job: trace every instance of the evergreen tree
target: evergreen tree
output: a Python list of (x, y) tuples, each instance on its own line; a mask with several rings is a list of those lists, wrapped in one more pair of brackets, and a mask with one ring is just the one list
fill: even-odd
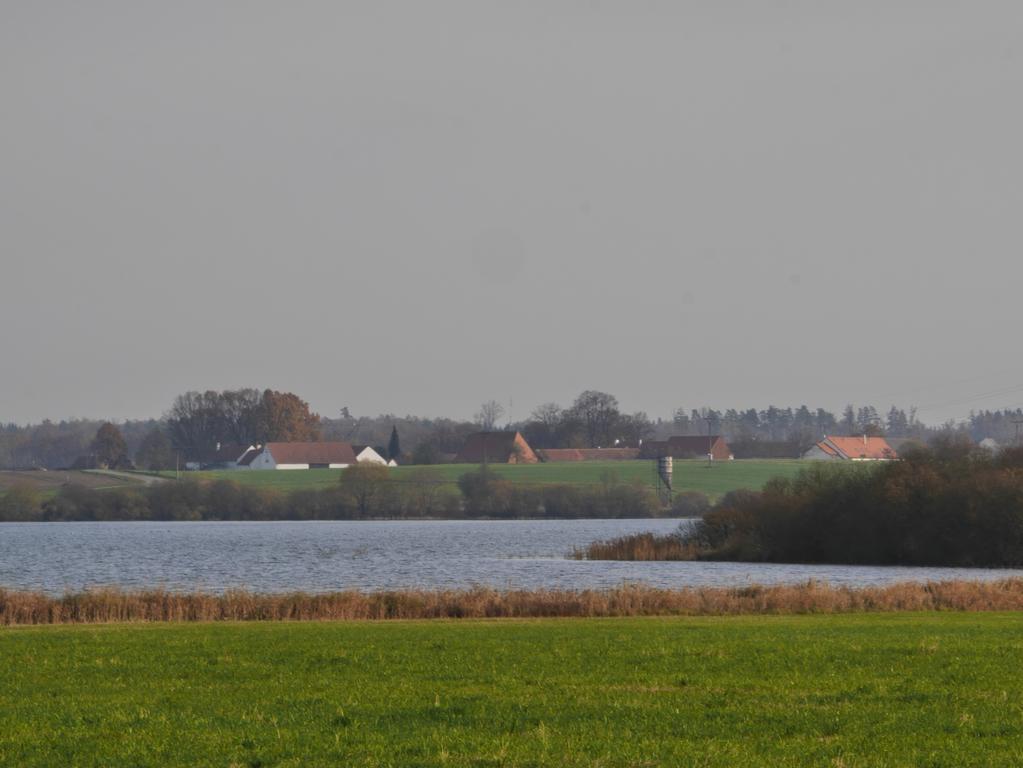
[(893, 405), (890, 409), (887, 416), (887, 431), (888, 435), (896, 437), (903, 437), (908, 433), (909, 427), (909, 421), (904, 410), (899, 409)]
[(399, 438), (396, 428), (393, 424), (387, 452), (389, 460), (397, 460), (401, 454), (401, 450)]
[(843, 412), (841, 423), (842, 429), (845, 435), (850, 435), (854, 433), (856, 429), (856, 413), (852, 404), (846, 406)]

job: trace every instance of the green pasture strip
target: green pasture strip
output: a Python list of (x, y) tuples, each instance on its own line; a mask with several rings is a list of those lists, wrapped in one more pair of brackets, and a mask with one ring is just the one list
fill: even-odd
[(1014, 766), (1023, 764), (1023, 614), (929, 614), (818, 616), (262, 624), (120, 625), (0, 629), (0, 766), (833, 766)]
[[(59, 488), (49, 487), (51, 488), (43, 488), (35, 489), (39, 499), (44, 500), (56, 497), (59, 491)], [(8, 486), (0, 485), (0, 498), (4, 497), (11, 488)]]
[[(795, 460), (741, 460), (716, 462), (711, 465), (704, 461), (693, 460), (674, 462), (674, 483), (676, 491), (700, 491), (714, 498), (736, 488), (760, 488), (771, 478), (779, 476), (792, 477), (810, 462)], [(654, 483), (654, 462), (637, 460), (519, 465), (490, 464), (489, 468), (497, 475), (512, 482), (526, 484), (557, 484), (598, 485), (612, 475), (622, 482)], [(230, 479), (242, 484), (273, 488), (283, 491), (318, 489), (336, 486), (343, 470), (313, 469), (309, 470), (231, 470), (180, 473), (182, 477), (208, 480)], [(429, 466), (403, 466), (390, 470), (394, 479), (414, 482), (417, 477), (431, 476), (444, 483), (453, 485), (462, 474), (480, 469), (478, 464), (449, 464)], [(162, 475), (173, 477), (174, 473), (166, 473)]]

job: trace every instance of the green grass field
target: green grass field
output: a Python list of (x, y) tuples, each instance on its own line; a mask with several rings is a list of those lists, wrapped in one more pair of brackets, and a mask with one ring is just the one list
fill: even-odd
[[(794, 460), (738, 460), (727, 462), (717, 462), (710, 466), (704, 461), (676, 461), (674, 465), (674, 484), (677, 491), (697, 490), (715, 498), (735, 488), (758, 488), (775, 476), (793, 476), (809, 462)], [(654, 469), (652, 461), (612, 461), (605, 462), (553, 463), (529, 465), (489, 465), (495, 473), (511, 481), (526, 484), (564, 483), (577, 484), (599, 484), (606, 473), (614, 473), (623, 483), (635, 480), (653, 484)], [(184, 473), (184, 477), (204, 479), (231, 479), (240, 483), (275, 488), (285, 491), (331, 487), (338, 483), (342, 470), (315, 469), (288, 471), (217, 471)], [(462, 474), (478, 469), (478, 465), (405, 466), (392, 469), (392, 476), (400, 480), (411, 480), (425, 470), (440, 480), (454, 484)]]
[(141, 625), (0, 629), (0, 765), (23, 766), (827, 766), (1013, 766), (1023, 764), (1023, 614), (934, 613), (722, 618), (353, 623)]

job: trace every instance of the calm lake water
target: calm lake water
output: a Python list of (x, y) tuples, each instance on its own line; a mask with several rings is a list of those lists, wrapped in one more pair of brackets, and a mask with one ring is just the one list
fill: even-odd
[(492, 521), (70, 523), (0, 524), (0, 587), (41, 590), (53, 593), (104, 585), (216, 591), (239, 587), (259, 591), (424, 588), (461, 588), (480, 584), (500, 588), (600, 588), (638, 582), (664, 587), (796, 583), (811, 579), (846, 585), (874, 585), (902, 581), (1023, 577), (1023, 570), (782, 565), (673, 562), (643, 563), (574, 561), (565, 557), (577, 545), (640, 531), (668, 532), (678, 527), (680, 520)]

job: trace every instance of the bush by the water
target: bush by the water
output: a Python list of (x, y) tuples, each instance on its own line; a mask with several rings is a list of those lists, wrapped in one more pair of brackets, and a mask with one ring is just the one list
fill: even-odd
[(771, 480), (762, 491), (737, 491), (728, 494), (691, 529), (664, 538), (643, 534), (591, 545), (579, 555), (595, 559), (693, 559), (780, 562), (1010, 567), (1023, 565), (1023, 449), (1008, 450), (994, 456), (959, 443), (946, 443), (929, 450), (912, 451), (900, 461), (867, 466), (822, 464), (802, 471), (796, 478)]

